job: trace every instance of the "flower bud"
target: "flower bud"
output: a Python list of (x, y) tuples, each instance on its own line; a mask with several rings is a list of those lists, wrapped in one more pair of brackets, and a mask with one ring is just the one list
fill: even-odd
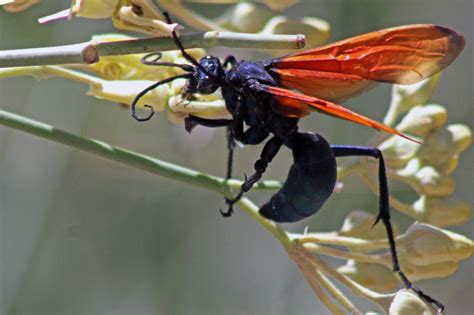
[(459, 234), (438, 228), (431, 225), (419, 223), (413, 223), (404, 234), (397, 238), (398, 251), (403, 254), (406, 260), (411, 264), (417, 266), (423, 266), (439, 264), (447, 262), (454, 263), (467, 258), (471, 256), (473, 252), (474, 246), (473, 242), (467, 238)]
[(438, 198), (430, 196), (422, 195), (413, 205), (416, 219), (436, 226), (441, 227), (456, 225), (464, 223), (470, 219), (472, 215), (471, 207), (467, 203), (447, 197), (448, 198)]
[(456, 152), (461, 152), (467, 149), (468, 148), (472, 141), (472, 133), (471, 129), (467, 126), (462, 124), (454, 124), (447, 126), (447, 130), (451, 133), (452, 137), (452, 139), (456, 147)]
[(392, 89), (392, 96), (389, 110), (384, 120), (385, 124), (391, 125), (396, 121), (398, 116), (408, 111), (414, 106), (426, 104), (431, 98), (437, 87), (440, 78), (440, 74), (437, 74), (418, 83), (407, 85), (394, 85)]
[(444, 176), (441, 174), (434, 168), (430, 166), (425, 166), (419, 170), (416, 174), (416, 178), (419, 182), (416, 184), (420, 184), (419, 188), (421, 188), (421, 193), (431, 196), (442, 197), (449, 195), (453, 192), (455, 187), (455, 183), (453, 179), (447, 176)]
[(339, 272), (367, 288), (377, 291), (383, 291), (385, 292), (390, 291), (396, 288), (400, 285), (400, 282), (391, 269), (383, 265), (370, 263), (362, 263), (352, 260), (348, 260), (346, 264), (337, 268)]
[(459, 156), (460, 155), (456, 154), (449, 159), (437, 164), (436, 167), (436, 169), (440, 171), (442, 173), (448, 175), (450, 174), (457, 168), (459, 160)]
[(73, 0), (70, 12), (80, 17), (98, 19), (103, 18), (107, 18), (111, 17), (119, 4), (120, 0), (104, 0), (100, 1), (82, 0)]
[(415, 176), (422, 166), (422, 165), (421, 161), (417, 158), (413, 158), (408, 161), (408, 162), (403, 169), (401, 169), (397, 170), (396, 174), (401, 177), (407, 177), (411, 178)]
[(378, 148), (382, 151), (387, 167), (397, 169), (403, 167), (407, 164), (409, 160), (415, 156), (420, 146), (420, 145), (412, 141), (396, 136), (390, 137), (379, 145)]
[[(283, 16), (275, 16), (268, 21), (260, 33), (265, 34), (306, 34), (305, 44), (306, 48), (320, 46), (328, 40), (330, 33), (330, 28), (329, 23), (319, 18), (306, 17), (298, 19), (289, 19)], [(277, 55), (277, 54), (281, 55), (285, 51), (278, 51), (272, 50), (271, 53)]]
[(448, 261), (440, 263), (436, 263), (428, 265), (418, 265), (412, 264), (407, 261), (404, 253), (400, 253), (399, 260), (400, 260), (401, 268), (405, 273), (407, 277), (413, 281), (417, 281), (427, 279), (442, 278), (451, 275), (457, 271), (458, 267), (458, 263), (453, 261)]
[(452, 133), (446, 128), (438, 129), (426, 137), (423, 143), (420, 148), (418, 155), (420, 157), (430, 165), (436, 166), (445, 162), (449, 160), (456, 153), (456, 146), (454, 142)]
[(260, 31), (268, 20), (273, 16), (272, 12), (265, 7), (255, 3), (249, 2), (240, 2), (230, 8), (223, 16), (219, 17), (219, 21), (218, 24), (230, 30), (247, 33), (256, 33)]
[[(130, 105), (133, 101), (137, 94), (147, 87), (154, 83), (153, 81), (143, 80), (119, 80), (111, 81), (103, 80), (101, 83), (91, 84), (88, 94), (101, 99), (105, 99), (117, 103)], [(163, 111), (166, 107), (170, 91), (168, 85), (161, 85), (144, 95), (139, 101), (137, 105), (138, 107), (142, 107), (144, 105), (152, 105), (155, 111)]]
[[(80, 65), (81, 68), (85, 68), (94, 72), (94, 73), (102, 78), (110, 80), (157, 80), (161, 77), (156, 74), (168, 69), (165, 67), (159, 71), (154, 67), (144, 65), (141, 60), (144, 54), (131, 54), (129, 55), (105, 56), (100, 58), (98, 62), (86, 65)], [(91, 42), (95, 43), (109, 42), (135, 39), (132, 37), (120, 34), (103, 34), (93, 36)]]
[(434, 315), (435, 313), (429, 304), (423, 301), (418, 295), (407, 289), (404, 289), (397, 292), (389, 308), (389, 315), (415, 315), (413, 314), (422, 315)]
[(442, 126), (446, 123), (447, 117), (447, 113), (446, 109), (442, 106), (438, 105), (428, 105), (424, 106), (417, 106), (413, 107), (397, 126), (394, 128), (404, 133), (409, 133), (417, 136), (424, 137), (430, 133), (432, 129), (438, 128)]
[[(338, 234), (341, 236), (351, 237), (355, 237), (367, 240), (381, 239), (386, 238), (386, 234), (384, 226), (381, 224), (373, 225), (375, 221), (375, 216), (371, 214), (364, 211), (356, 210), (350, 212), (345, 219), (343, 224)], [(396, 226), (392, 226), (394, 227), (394, 233), (396, 236), (398, 232)]]

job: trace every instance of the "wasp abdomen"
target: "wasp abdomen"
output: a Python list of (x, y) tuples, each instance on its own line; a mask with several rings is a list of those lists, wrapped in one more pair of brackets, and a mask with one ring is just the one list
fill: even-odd
[(291, 167), (283, 187), (265, 204), (260, 209), (260, 214), (269, 219), (278, 222), (293, 222), (301, 220), (314, 214), (319, 210), (332, 193), (336, 182), (337, 170), (336, 159), (328, 142), (322, 136), (312, 133), (296, 133), (289, 138), (285, 143), (293, 152), (294, 163)]

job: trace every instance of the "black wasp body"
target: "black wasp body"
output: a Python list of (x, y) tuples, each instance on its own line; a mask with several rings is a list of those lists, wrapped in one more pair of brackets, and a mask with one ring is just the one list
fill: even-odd
[[(132, 116), (139, 121), (149, 120), (154, 114), (152, 106), (144, 105), (152, 110), (149, 116), (141, 118), (135, 113), (135, 106), (140, 98), (154, 88), (180, 78), (188, 79), (183, 98), (191, 99), (195, 93), (210, 94), (220, 88), (227, 108), (233, 119), (206, 119), (190, 115), (185, 120), (185, 129), (190, 132), (197, 125), (227, 128), (229, 153), (227, 178), (231, 177), (233, 145), (235, 140), (247, 145), (257, 145), (267, 140), (259, 158), (254, 165), (255, 172), (245, 180), (234, 199), (225, 199), (230, 208), (222, 215), (230, 216), (233, 206), (262, 176), (282, 146), (288, 147), (293, 153), (293, 163), (283, 187), (260, 208), (260, 215), (277, 222), (295, 222), (310, 216), (319, 210), (333, 191), (336, 179), (336, 158), (350, 156), (367, 156), (378, 160), (379, 212), (374, 224), (381, 221), (386, 229), (393, 265), (393, 271), (398, 274), (406, 287), (413, 290), (426, 301), (435, 305), (440, 312), (444, 306), (415, 287), (400, 269), (390, 217), (389, 194), (384, 160), (380, 150), (372, 147), (330, 145), (320, 134), (298, 131), (298, 120), (314, 110), (413, 140), (394, 129), (363, 116), (333, 102), (353, 96), (366, 90), (375, 82), (402, 84), (412, 84), (435, 74), (450, 64), (459, 54), (464, 46), (464, 38), (455, 31), (437, 25), (421, 24), (391, 28), (362, 35), (314, 49), (262, 62), (237, 61), (230, 55), (222, 64), (217, 57), (206, 56), (198, 62), (186, 52), (176, 33), (172, 32), (173, 40), (183, 55), (192, 65), (159, 61), (160, 54), (151, 54), (142, 61), (149, 65), (179, 67), (186, 73), (156, 82), (138, 94), (131, 105)], [(168, 15), (164, 14), (168, 23), (172, 23)], [(153, 60), (148, 60), (152, 55), (159, 56)]]
[[(283, 144), (292, 150), (294, 161), (284, 185), (281, 190), (270, 199), (260, 210), (260, 214), (269, 219), (279, 222), (295, 222), (310, 216), (320, 209), (332, 192), (336, 181), (336, 161), (335, 156), (329, 144), (322, 136), (311, 133), (302, 133), (298, 131), (298, 118), (282, 116), (272, 109), (278, 107), (277, 100), (263, 90), (262, 86), (279, 86), (278, 79), (267, 70), (271, 63), (240, 61), (236, 63), (234, 57), (228, 57), (224, 65), (233, 65), (229, 70), (225, 69), (217, 58), (210, 56), (206, 56), (199, 62), (206, 72), (198, 68), (189, 82), (186, 89), (186, 94), (198, 93), (205, 94), (213, 93), (220, 86), (228, 110), (232, 116), (232, 120), (209, 120), (191, 116), (186, 119), (186, 127), (189, 132), (197, 124), (209, 127), (230, 126), (234, 139), (246, 145), (255, 145), (264, 141), (271, 135), (270, 139), (265, 145), (260, 158), (254, 165), (255, 173), (243, 183), (241, 193), (233, 200), (228, 200), (230, 207), (235, 202), (259, 180)], [(227, 84), (221, 87), (215, 77)], [(224, 215), (230, 215), (231, 209)], [(243, 126), (249, 126), (246, 131)], [(213, 74), (214, 78), (207, 74)]]

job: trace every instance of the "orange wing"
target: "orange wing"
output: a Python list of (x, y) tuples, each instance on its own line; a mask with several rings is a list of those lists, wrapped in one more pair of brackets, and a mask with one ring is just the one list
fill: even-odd
[(308, 115), (311, 111), (311, 109), (339, 118), (347, 120), (366, 126), (385, 131), (392, 134), (398, 135), (412, 141), (419, 143), (421, 143), (413, 139), (388, 126), (356, 113), (340, 105), (314, 97), (305, 95), (281, 88), (270, 86), (262, 85), (261, 88), (264, 92), (271, 94), (276, 101), (273, 105), (273, 110), (282, 115), (288, 117), (302, 117)]
[(354, 37), (321, 47), (275, 59), (269, 66), (269, 71), (278, 75), (281, 85), (285, 87), (298, 90), (306, 94), (330, 100), (341, 100), (362, 92), (373, 86), (374, 81), (401, 84), (410, 84), (418, 82), (435, 74), (450, 64), (459, 54), (464, 47), (465, 41), (462, 35), (450, 29), (435, 25), (422, 24), (397, 27), (378, 31)]

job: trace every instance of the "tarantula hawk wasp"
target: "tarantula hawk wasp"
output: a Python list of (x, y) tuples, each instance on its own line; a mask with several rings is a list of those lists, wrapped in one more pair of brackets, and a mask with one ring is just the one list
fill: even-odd
[[(332, 193), (336, 182), (336, 158), (351, 156), (367, 156), (378, 160), (378, 174), (380, 197), (379, 213), (373, 225), (381, 221), (386, 229), (393, 265), (393, 271), (397, 273), (407, 288), (412, 289), (422, 298), (437, 307), (440, 312), (444, 309), (443, 305), (414, 286), (400, 269), (389, 211), (389, 194), (384, 159), (380, 150), (374, 147), (330, 145), (320, 134), (298, 131), (298, 119), (316, 111), (387, 132), (415, 141), (398, 131), (334, 103), (365, 91), (376, 82), (403, 84), (413, 84), (437, 73), (450, 64), (459, 54), (464, 46), (464, 38), (459, 33), (447, 28), (430, 24), (402, 26), (368, 33), (317, 48), (269, 60), (256, 62), (238, 61), (232, 56), (228, 56), (222, 64), (217, 57), (206, 56), (198, 62), (186, 52), (177, 34), (173, 31), (172, 36), (178, 48), (190, 64), (179, 64), (143, 59), (146, 64), (181, 68), (185, 73), (168, 78), (151, 85), (136, 96), (131, 107), (132, 116), (139, 121), (149, 120), (155, 114), (151, 105), (146, 105), (151, 111), (147, 117), (138, 117), (135, 106), (140, 98), (154, 88), (180, 78), (188, 79), (183, 98), (191, 98), (194, 93), (209, 94), (220, 88), (228, 111), (233, 119), (207, 119), (189, 115), (185, 120), (185, 128), (190, 133), (195, 126), (228, 127), (229, 153), (227, 177), (231, 177), (233, 139), (247, 145), (257, 145), (271, 137), (265, 144), (259, 159), (254, 164), (255, 172), (243, 182), (239, 193), (232, 199), (226, 199), (229, 209), (222, 215), (231, 216), (232, 207), (262, 176), (282, 146), (286, 146), (292, 151), (294, 161), (283, 187), (260, 208), (259, 213), (266, 218), (278, 222), (296, 222), (316, 213)], [(164, 13), (168, 23), (172, 23), (168, 14)]]

